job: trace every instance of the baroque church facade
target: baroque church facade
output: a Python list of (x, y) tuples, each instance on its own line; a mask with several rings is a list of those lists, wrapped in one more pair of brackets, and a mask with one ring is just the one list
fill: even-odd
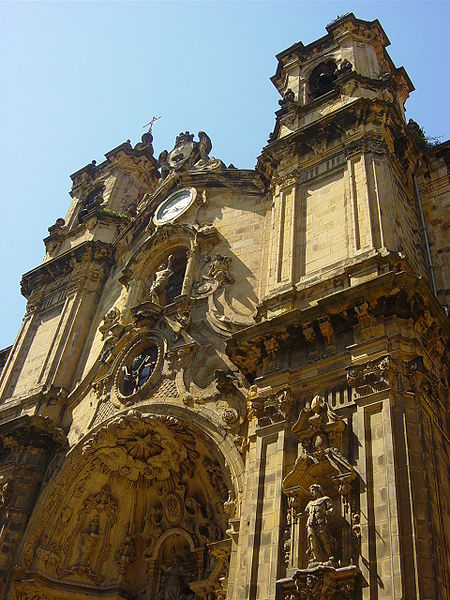
[(170, 600), (443, 599), (449, 597), (448, 460), (447, 420), (449, 260), (445, 243), (449, 200), (448, 143), (429, 148), (417, 124), (405, 120), (404, 105), (413, 87), (405, 70), (394, 65), (385, 48), (390, 42), (378, 21), (366, 22), (349, 13), (328, 25), (325, 37), (305, 46), (300, 42), (277, 55), (278, 67), (272, 81), (281, 95), (274, 128), (254, 170), (239, 170), (211, 156), (212, 144), (207, 134), (180, 133), (172, 149), (155, 158), (150, 130), (134, 148), (128, 141), (107, 153), (102, 164), (90, 164), (73, 174), (72, 201), (66, 217), (50, 226), (43, 263), (22, 277), (22, 291), (28, 302), (22, 326), (13, 347), (2, 352), (0, 384), (0, 597), (21, 600)]

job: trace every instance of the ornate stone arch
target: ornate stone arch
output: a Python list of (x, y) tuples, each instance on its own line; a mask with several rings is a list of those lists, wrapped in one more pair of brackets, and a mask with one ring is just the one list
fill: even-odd
[(194, 417), (188, 409), (161, 404), (148, 406), (151, 412), (125, 411), (89, 432), (67, 455), (63, 463), (50, 479), (34, 510), (22, 547), (19, 573), (13, 584), (14, 594), (45, 592), (50, 600), (65, 598), (84, 598), (83, 592), (73, 597), (69, 589), (86, 587), (86, 594), (106, 588), (117, 592), (117, 600), (123, 587), (136, 587), (136, 594), (145, 586), (154, 591), (168, 584), (171, 557), (179, 554), (178, 567), (184, 570), (185, 585), (192, 583), (195, 589), (208, 589), (214, 599), (214, 586), (220, 585), (211, 574), (227, 571), (227, 553), (219, 566), (209, 546), (232, 544), (225, 534), (228, 519), (223, 507), (230, 489), (232, 497), (238, 497), (242, 484), (243, 465), (233, 441), (222, 434), (203, 415)]
[(123, 275), (119, 281), (128, 288), (128, 306), (130, 307), (142, 300), (142, 289), (145, 289), (152, 276), (156, 271), (176, 249), (184, 249), (186, 253), (186, 266), (183, 284), (181, 290), (181, 295), (190, 296), (194, 272), (197, 265), (197, 260), (201, 251), (209, 251), (218, 241), (217, 232), (213, 226), (198, 226), (186, 224), (168, 223), (157, 227), (153, 234), (146, 239), (130, 259), (123, 270)]

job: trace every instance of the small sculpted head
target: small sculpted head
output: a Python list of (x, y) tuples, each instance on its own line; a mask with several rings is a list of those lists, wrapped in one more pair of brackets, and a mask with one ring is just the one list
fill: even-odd
[(314, 498), (319, 498), (324, 495), (322, 488), (319, 484), (313, 484), (309, 487), (309, 491), (313, 497)]

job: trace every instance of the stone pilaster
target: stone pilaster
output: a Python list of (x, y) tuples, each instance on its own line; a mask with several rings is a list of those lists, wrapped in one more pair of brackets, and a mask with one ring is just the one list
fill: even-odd
[(291, 461), (292, 448), (287, 418), (291, 405), (291, 399), (287, 389), (275, 394), (254, 398), (252, 404), (254, 415), (250, 428), (249, 445), (246, 463), (246, 482), (243, 495), (237, 561), (240, 567), (238, 579), (230, 584), (232, 591), (230, 597), (234, 600), (275, 600), (277, 579), (284, 573), (284, 565), (280, 558), (283, 544), (284, 502), (281, 485), (287, 466), (287, 461)]

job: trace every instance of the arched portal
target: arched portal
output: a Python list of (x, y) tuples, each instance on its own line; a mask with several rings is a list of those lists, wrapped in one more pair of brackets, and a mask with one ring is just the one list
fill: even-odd
[[(169, 600), (173, 598), (218, 598), (228, 570), (227, 548), (232, 546), (226, 534), (227, 520), (223, 505), (230, 489), (237, 493), (233, 481), (237, 478), (224, 467), (226, 460), (221, 449), (204, 430), (177, 417), (161, 414), (145, 414), (132, 409), (113, 418), (92, 432), (70, 452), (61, 468), (49, 482), (33, 514), (23, 545), (19, 572), (12, 585), (9, 598), (26, 597), (44, 593), (47, 600), (95, 598)], [(225, 547), (219, 558), (214, 549), (219, 545)]]

